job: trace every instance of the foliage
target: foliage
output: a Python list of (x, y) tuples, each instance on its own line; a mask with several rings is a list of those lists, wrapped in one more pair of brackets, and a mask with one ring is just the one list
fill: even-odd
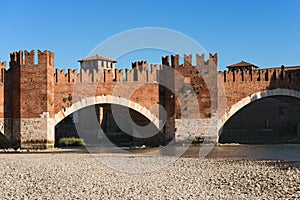
[(60, 138), (58, 142), (59, 145), (62, 146), (83, 146), (84, 144), (84, 140), (80, 138), (70, 137), (68, 138)]

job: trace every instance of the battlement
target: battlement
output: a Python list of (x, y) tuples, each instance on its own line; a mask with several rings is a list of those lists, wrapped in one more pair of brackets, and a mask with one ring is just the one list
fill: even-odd
[(54, 53), (51, 52), (47, 50), (43, 51), (43, 52), (39, 50), (38, 49), (37, 56), (38, 63), (35, 63), (35, 51), (33, 50), (29, 52), (25, 50), (26, 51), (20, 51), (11, 53), (10, 56), (10, 67), (24, 66), (43, 65), (54, 65)]
[(77, 81), (77, 70), (74, 70), (68, 69), (66, 74), (65, 71), (66, 70), (61, 70), (57, 69), (55, 71), (54, 78), (56, 83), (59, 82), (67, 82), (69, 83)]
[(217, 67), (218, 64), (218, 55), (216, 52), (213, 56), (210, 52), (209, 55), (209, 60), (212, 60)]
[[(100, 71), (93, 69), (85, 69), (81, 68), (79, 72), (69, 69), (67, 73), (63, 70), (56, 70), (54, 77), (55, 77), (55, 83), (61, 84), (59, 83), (82, 82), (101, 82), (105, 83), (116, 82), (144, 82), (155, 83), (159, 81), (158, 79), (160, 71), (165, 67), (171, 67), (180, 72), (185, 76), (191, 76), (191, 69), (195, 73), (197, 73), (196, 67), (192, 65), (192, 54), (188, 55), (184, 55), (184, 60), (183, 64), (179, 64), (179, 55), (162, 57), (162, 65), (154, 64), (148, 64), (145, 60), (140, 61), (132, 62), (132, 69), (118, 70), (120, 69), (105, 69)], [(206, 61), (203, 53), (200, 57), (200, 55), (196, 54), (196, 63), (198, 70), (207, 71), (213, 68), (214, 66), (214, 70), (217, 69), (217, 65), (211, 65), (217, 62), (217, 54), (210, 54), (210, 58)]]
[(293, 71), (290, 67), (288, 71), (283, 67), (279, 67), (277, 68), (267, 69), (269, 68), (263, 69), (248, 70), (244, 71), (243, 70), (237, 71), (229, 71), (219, 72), (219, 74), (226, 83), (235, 82), (250, 82), (248, 81), (254, 82), (258, 82), (262, 81), (267, 82), (278, 81), (287, 82), (296, 81), (300, 81), (300, 73), (297, 73), (297, 71)]
[[(184, 67), (189, 68), (193, 67), (193, 58), (192, 54), (188, 55), (184, 55), (183, 60), (184, 58), (184, 60), (183, 64), (180, 64), (179, 61), (179, 56), (178, 54), (174, 56), (172, 54), (171, 57), (171, 65), (170, 62), (170, 57), (168, 56), (162, 58), (162, 64), (168, 66), (170, 66), (175, 69), (179, 69)], [(217, 67), (218, 61), (218, 57), (217, 53), (213, 54), (215, 55), (209, 54), (209, 59), (207, 60), (205, 60), (205, 58), (204, 54), (198, 55), (200, 54), (196, 54), (196, 59), (195, 61), (197, 68), (200, 68), (200, 71), (202, 67), (206, 68), (215, 66), (216, 69)]]
[(5, 70), (6, 66), (6, 61), (2, 62), (0, 62), (0, 68), (3, 69), (4, 68)]
[(132, 69), (136, 69), (142, 71), (148, 70), (149, 68), (147, 61), (141, 60), (143, 61), (137, 61), (132, 63)]
[(158, 81), (158, 76), (159, 70), (157, 65), (153, 65), (152, 70), (141, 70), (133, 69), (129, 70), (129, 69), (122, 70), (114, 69), (115, 70), (109, 69), (105, 69), (102, 71), (86, 69), (80, 69), (80, 71), (68, 69), (68, 71), (56, 69), (54, 75), (55, 83), (60, 84), (76, 82), (79, 83), (83, 82), (84, 83), (93, 83), (98, 82), (102, 83), (121, 82), (149, 82), (153, 83)]

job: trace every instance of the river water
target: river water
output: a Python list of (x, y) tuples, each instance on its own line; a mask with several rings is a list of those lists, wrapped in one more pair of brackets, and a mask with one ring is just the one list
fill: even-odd
[(276, 160), (295, 161), (300, 162), (300, 144), (273, 144), (259, 145), (253, 144), (249, 145), (243, 144), (222, 144), (224, 145), (200, 146), (191, 146), (187, 147), (181, 146), (175, 146), (171, 147), (166, 151), (164, 147), (158, 148), (114, 148), (110, 147), (106, 148), (101, 147), (91, 148), (87, 149), (92, 153), (128, 153), (143, 154), (158, 155), (177, 156), (179, 155), (183, 157), (203, 157), (207, 158), (230, 159), (247, 159), (270, 160)]
[(217, 158), (238, 159), (254, 159), (275, 160), (298, 161), (300, 161), (300, 144), (282, 144), (254, 145), (246, 145), (242, 144), (244, 145), (219, 145), (214, 147), (213, 150), (205, 157), (212, 158)]

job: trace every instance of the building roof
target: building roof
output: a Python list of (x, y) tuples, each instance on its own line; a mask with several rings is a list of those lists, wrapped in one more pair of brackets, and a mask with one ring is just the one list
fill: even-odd
[(78, 60), (78, 62), (80, 62), (94, 60), (108, 61), (111, 62), (116, 63), (117, 61), (112, 59), (101, 56), (100, 57), (97, 53), (97, 55), (81, 59), (82, 60)]
[(259, 68), (259, 67), (253, 64), (243, 61), (227, 66), (227, 68), (233, 68), (246, 67), (250, 67)]

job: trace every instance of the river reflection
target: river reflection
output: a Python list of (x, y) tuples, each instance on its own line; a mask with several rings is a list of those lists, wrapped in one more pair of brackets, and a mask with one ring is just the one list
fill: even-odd
[(204, 145), (186, 147), (180, 146), (174, 146), (167, 149), (163, 147), (159, 148), (111, 148), (103, 148), (99, 147), (95, 148), (89, 148), (90, 153), (131, 153), (149, 155), (161, 155), (172, 156), (193, 157), (203, 157), (208, 158), (231, 159), (254, 159), (275, 160), (300, 161), (300, 144), (282, 144), (252, 145), (239, 144), (233, 145), (229, 144), (229, 145), (203, 146)]
[(209, 158), (214, 158), (247, 159), (258, 159), (275, 160), (298, 161), (300, 161), (300, 144), (271, 144), (273, 145), (267, 144), (269, 145), (219, 145), (214, 148), (207, 156)]

